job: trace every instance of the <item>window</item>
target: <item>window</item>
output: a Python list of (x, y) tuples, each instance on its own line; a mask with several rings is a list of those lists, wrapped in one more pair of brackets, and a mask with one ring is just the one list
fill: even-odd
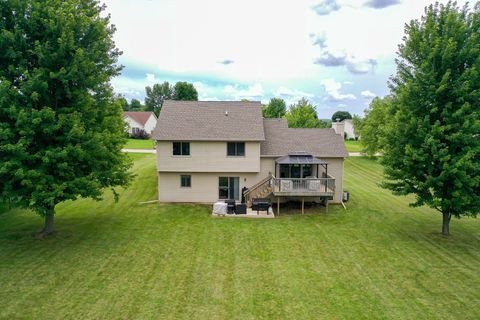
[(191, 175), (181, 175), (181, 187), (184, 188), (190, 188), (191, 186)]
[(176, 156), (189, 156), (190, 154), (190, 143), (188, 142), (173, 142), (173, 155)]
[(227, 145), (227, 156), (245, 156), (245, 143), (243, 142), (228, 142)]
[(290, 178), (301, 178), (301, 165), (297, 164), (292, 164), (294, 165), (290, 165)]
[(138, 134), (140, 132), (140, 128), (136, 127), (133, 127), (132, 130), (132, 134)]
[(240, 195), (239, 177), (219, 177), (219, 199), (240, 200), (240, 198), (239, 193)]
[(313, 175), (312, 165), (302, 165), (302, 178), (312, 177)]
[(288, 165), (281, 164), (280, 167), (280, 178), (304, 178), (311, 177), (313, 174), (313, 170), (312, 165), (305, 164), (305, 165), (292, 164)]
[(290, 167), (289, 165), (285, 165), (281, 164), (280, 167), (280, 178), (290, 178)]

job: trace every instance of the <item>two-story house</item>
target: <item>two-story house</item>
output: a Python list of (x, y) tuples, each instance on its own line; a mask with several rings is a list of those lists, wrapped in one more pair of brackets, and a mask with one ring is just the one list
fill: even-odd
[(152, 137), (157, 141), (158, 194), (160, 202), (181, 202), (212, 203), (224, 199), (234, 199), (240, 201), (243, 193), (248, 200), (257, 197), (267, 197), (283, 201), (289, 198), (308, 197), (312, 201), (330, 201), (334, 203), (341, 203), (343, 193), (343, 161), (348, 155), (342, 138), (332, 129), (299, 129), (289, 128), (285, 119), (263, 119), (260, 102), (235, 102), (165, 101)]

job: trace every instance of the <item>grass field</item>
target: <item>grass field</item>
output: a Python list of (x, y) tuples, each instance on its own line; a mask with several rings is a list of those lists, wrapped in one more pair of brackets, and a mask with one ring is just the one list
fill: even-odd
[(35, 240), (30, 236), (32, 231), (41, 227), (41, 219), (28, 212), (13, 210), (0, 215), (0, 318), (5, 319), (149, 319), (287, 319), (480, 319), (480, 221), (469, 219), (451, 221), (452, 238), (440, 237), (440, 216), (425, 208), (413, 209), (408, 207), (406, 199), (395, 197), (377, 187), (381, 177), (381, 168), (372, 159), (352, 158), (346, 162), (346, 189), (352, 193), (347, 212), (337, 206), (332, 206), (327, 215), (323, 210), (307, 215), (291, 215), (272, 220), (219, 219), (211, 218), (209, 206), (142, 204), (138, 202), (157, 198), (154, 155), (135, 155), (135, 169), (138, 176), (134, 184), (122, 193), (121, 201), (115, 205), (109, 192), (103, 202), (84, 200), (63, 204), (58, 208), (57, 233), (52, 239)]
[(124, 148), (129, 149), (153, 149), (154, 147), (154, 141), (152, 140), (132, 139), (128, 139), (127, 143)]
[(360, 143), (360, 141), (346, 140), (345, 143), (346, 147), (348, 152), (362, 152), (363, 147), (362, 146)]

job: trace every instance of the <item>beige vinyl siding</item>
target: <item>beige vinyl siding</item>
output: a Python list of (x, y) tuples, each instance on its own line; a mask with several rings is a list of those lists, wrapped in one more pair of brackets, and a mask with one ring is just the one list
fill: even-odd
[(157, 141), (157, 169), (161, 172), (243, 172), (256, 173), (260, 172), (260, 142), (245, 142), (245, 156), (241, 156), (237, 157), (227, 156), (227, 142), (195, 141), (190, 141), (190, 156), (173, 156), (172, 148), (172, 142)]
[[(164, 202), (183, 202), (206, 203), (212, 203), (218, 200), (218, 178), (222, 176), (227, 177), (239, 177), (240, 186), (240, 190), (244, 187), (251, 187), (270, 174), (275, 174), (275, 158), (260, 158), (260, 172), (256, 173), (228, 172), (195, 172), (191, 171), (177, 172), (158, 172), (159, 201)], [(336, 178), (336, 190), (334, 198), (330, 203), (340, 203), (342, 198), (343, 188), (343, 158), (323, 158), (329, 163), (328, 168), (329, 174)], [(191, 188), (181, 188), (180, 175), (191, 175)]]
[(328, 162), (328, 174), (336, 179), (335, 182), (335, 193), (333, 201), (330, 203), (341, 203), (343, 195), (343, 184), (344, 174), (343, 176), (344, 168), (344, 158), (324, 158), (322, 159)]
[[(241, 189), (255, 184), (259, 175), (255, 173), (223, 172), (219, 173), (203, 173), (199, 172), (195, 173), (189, 172), (184, 173), (164, 172), (158, 172), (159, 202), (174, 202), (213, 203), (219, 200), (219, 177), (239, 177), (240, 187), (240, 199), (241, 197)], [(180, 177), (182, 175), (191, 175), (191, 188), (182, 188)]]

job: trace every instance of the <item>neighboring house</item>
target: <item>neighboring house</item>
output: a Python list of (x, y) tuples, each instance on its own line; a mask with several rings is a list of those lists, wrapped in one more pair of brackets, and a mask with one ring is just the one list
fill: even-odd
[(128, 126), (127, 130), (129, 134), (134, 134), (143, 129), (147, 134), (151, 134), (155, 127), (157, 122), (157, 118), (153, 112), (124, 112), (124, 118)]
[(354, 127), (352, 119), (346, 119), (340, 122), (334, 122), (332, 123), (332, 127), (335, 131), (338, 134), (343, 136), (347, 139), (356, 139), (357, 137)]
[(273, 201), (285, 201), (293, 198), (328, 203), (327, 199), (334, 203), (341, 203), (343, 194), (343, 180), (344, 160), (348, 155), (342, 138), (332, 129), (300, 129), (288, 128), (286, 119), (263, 119), (260, 102), (211, 102), (189, 101), (165, 101), (155, 129), (151, 137), (156, 140), (159, 201), (164, 202), (179, 202), (212, 203), (224, 199), (242, 200), (242, 189), (249, 188), (245, 193), (248, 202), (255, 198), (271, 197)]

